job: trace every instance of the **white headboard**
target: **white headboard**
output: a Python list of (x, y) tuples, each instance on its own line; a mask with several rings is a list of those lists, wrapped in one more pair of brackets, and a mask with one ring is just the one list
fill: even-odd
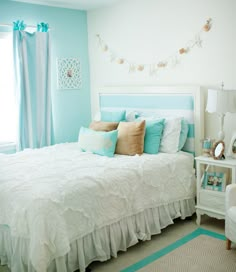
[(189, 121), (189, 129), (188, 138), (185, 145), (184, 150), (191, 152), (197, 155), (201, 154), (201, 144), (200, 140), (204, 137), (204, 111), (203, 92), (199, 86), (181, 86), (183, 87), (175, 86), (108, 86), (99, 88), (98, 103), (99, 109), (122, 109), (139, 111), (166, 115), (183, 116)]

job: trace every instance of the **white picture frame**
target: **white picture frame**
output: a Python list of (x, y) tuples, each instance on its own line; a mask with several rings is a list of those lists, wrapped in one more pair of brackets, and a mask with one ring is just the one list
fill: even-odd
[(78, 58), (57, 58), (57, 89), (62, 90), (80, 89), (81, 87), (81, 69), (80, 62)]
[(228, 148), (227, 157), (233, 158), (236, 159), (236, 131), (234, 132), (233, 132), (230, 143)]

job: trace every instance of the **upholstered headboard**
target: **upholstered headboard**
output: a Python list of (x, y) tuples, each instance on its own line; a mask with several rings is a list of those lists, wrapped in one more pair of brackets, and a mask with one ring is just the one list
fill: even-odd
[(148, 116), (154, 114), (160, 116), (181, 116), (188, 120), (189, 128), (188, 137), (183, 150), (198, 155), (201, 153), (201, 145), (200, 141), (204, 136), (203, 99), (202, 91), (200, 87), (193, 86), (189, 87), (177, 87), (173, 86), (169, 87), (165, 86), (141, 86), (125, 87), (114, 86), (110, 87), (101, 87), (99, 95), (99, 109), (126, 109), (127, 112), (132, 111), (136, 111)]

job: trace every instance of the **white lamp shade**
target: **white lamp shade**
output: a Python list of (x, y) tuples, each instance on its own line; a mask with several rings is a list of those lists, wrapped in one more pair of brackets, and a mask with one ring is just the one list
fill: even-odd
[(208, 95), (207, 102), (206, 111), (210, 113), (215, 113), (224, 114), (228, 112), (234, 113), (235, 111), (236, 113), (236, 106), (234, 94), (236, 94), (236, 92), (232, 91), (221, 90), (217, 90), (209, 89), (208, 91)]

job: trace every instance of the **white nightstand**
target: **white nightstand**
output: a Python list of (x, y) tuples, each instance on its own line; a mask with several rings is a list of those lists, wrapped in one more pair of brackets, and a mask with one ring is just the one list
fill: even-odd
[(210, 157), (199, 156), (195, 158), (196, 162), (197, 176), (197, 202), (196, 209), (197, 219), (196, 221), (198, 225), (200, 225), (201, 219), (201, 215), (205, 214), (212, 217), (219, 219), (225, 219), (225, 188), (223, 188), (223, 191), (218, 190), (217, 186), (210, 186), (206, 185), (206, 181), (208, 180), (212, 173), (217, 173), (216, 176), (220, 173), (224, 173), (228, 172), (228, 180), (227, 184), (232, 183), (236, 183), (236, 159), (215, 160)]

